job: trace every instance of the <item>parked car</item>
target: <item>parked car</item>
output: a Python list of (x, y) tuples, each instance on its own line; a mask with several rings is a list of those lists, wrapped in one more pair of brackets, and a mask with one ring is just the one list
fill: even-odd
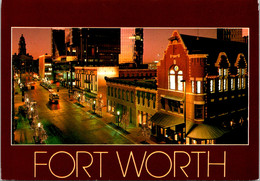
[(52, 103), (58, 103), (59, 101), (59, 95), (55, 92), (50, 91), (49, 97), (49, 101)]

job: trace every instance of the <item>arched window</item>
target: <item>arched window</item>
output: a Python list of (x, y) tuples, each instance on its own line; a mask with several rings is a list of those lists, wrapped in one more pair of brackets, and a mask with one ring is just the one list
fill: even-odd
[(170, 69), (169, 74), (169, 89), (176, 90), (184, 91), (183, 90), (183, 83), (181, 82), (183, 79), (183, 71), (179, 70), (179, 67), (178, 66), (174, 66), (173, 68), (173, 65)]
[(175, 91), (175, 72), (172, 68), (169, 73), (169, 87), (170, 89), (174, 89)]
[(183, 72), (182, 71), (178, 71), (178, 90), (181, 90), (182, 92), (183, 88), (183, 83), (181, 82), (183, 79)]
[(216, 63), (215, 64), (216, 67), (218, 67), (219, 78), (218, 83), (218, 88), (219, 92), (228, 91), (228, 76), (230, 64), (226, 54), (225, 52), (220, 52)]
[(237, 86), (239, 90), (241, 89), (245, 89), (246, 87), (247, 77), (246, 73), (247, 75), (247, 63), (244, 55), (243, 54), (239, 54), (236, 61), (235, 65), (237, 68)]

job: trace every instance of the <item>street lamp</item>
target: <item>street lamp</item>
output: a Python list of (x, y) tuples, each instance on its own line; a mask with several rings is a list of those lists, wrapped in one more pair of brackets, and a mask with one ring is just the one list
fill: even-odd
[(184, 118), (185, 132), (184, 131), (185, 135), (185, 142), (186, 140), (186, 81), (185, 80), (181, 80), (182, 83), (183, 81), (184, 93)]
[(120, 111), (117, 111), (118, 124), (118, 128), (119, 126), (119, 121)]
[(96, 101), (94, 99), (93, 104), (93, 108), (95, 114), (95, 107)]

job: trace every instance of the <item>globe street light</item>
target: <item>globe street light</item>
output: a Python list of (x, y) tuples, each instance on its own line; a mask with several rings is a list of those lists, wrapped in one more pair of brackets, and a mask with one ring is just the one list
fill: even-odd
[(95, 114), (95, 108), (96, 104), (95, 106), (96, 102), (94, 99), (93, 104), (93, 109)]
[(118, 123), (118, 128), (119, 126), (119, 121), (120, 111), (117, 111), (117, 115)]

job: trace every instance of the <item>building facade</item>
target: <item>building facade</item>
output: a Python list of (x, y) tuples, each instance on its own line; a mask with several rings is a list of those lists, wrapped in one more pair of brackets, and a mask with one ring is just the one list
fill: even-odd
[(105, 107), (107, 98), (107, 93), (105, 77), (118, 77), (119, 75), (118, 67), (75, 67), (75, 87), (79, 89), (83, 92), (83, 90), (87, 99), (89, 98), (94, 100), (99, 99), (99, 102), (102, 102), (103, 106), (104, 107)]
[[(172, 124), (176, 123), (175, 129), (170, 126), (165, 130), (166, 126), (160, 122), (157, 126), (160, 128), (165, 127), (163, 133), (169, 129), (167, 137), (171, 137), (173, 140), (178, 141), (186, 138), (185, 142), (188, 144), (203, 144), (216, 143), (216, 140), (222, 136), (231, 129), (232, 124), (238, 124), (248, 119), (248, 84), (247, 61), (247, 44), (236, 42), (227, 42), (214, 39), (181, 35), (176, 31), (174, 31), (168, 45), (163, 57), (158, 66), (158, 102), (159, 100), (158, 114), (165, 117), (170, 116)], [(182, 131), (177, 134), (173, 131), (177, 129), (176, 125), (182, 125), (183, 122), (186, 126), (182, 127)], [(153, 122), (159, 122), (155, 116)], [(183, 121), (179, 121), (181, 118)]]
[(150, 120), (151, 116), (155, 114), (157, 109), (156, 92), (156, 84), (154, 79), (145, 79), (147, 80), (139, 79), (134, 79), (120, 78), (106, 78), (107, 90), (107, 112), (116, 115), (119, 113), (121, 117), (124, 117), (124, 121), (128, 121), (129, 125), (136, 127), (140, 126), (147, 125), (151, 128), (151, 124)]
[(243, 42), (247, 42), (247, 38), (245, 37), (243, 37), (242, 33), (242, 29), (234, 29), (220, 28), (222, 29), (217, 29), (217, 39), (221, 40), (230, 41)]
[(52, 62), (53, 64), (52, 57), (51, 55), (41, 55), (39, 58), (39, 74), (40, 78), (45, 78), (46, 76), (49, 80), (53, 80), (53, 76), (52, 71), (53, 73), (53, 69), (52, 66), (53, 68)]
[(119, 77), (133, 78), (134, 77), (139, 78), (137, 77), (143, 78), (156, 77), (157, 75), (157, 71), (154, 69), (120, 69), (119, 72)]
[(109, 28), (103, 29), (105, 28), (73, 28), (66, 30), (65, 44), (66, 46), (66, 55), (71, 56), (77, 56), (78, 60), (82, 65), (93, 66), (113, 66), (118, 65), (119, 61), (120, 47), (120, 28)]
[(144, 76), (140, 79), (136, 78), (145, 70), (123, 70), (119, 78), (107, 78), (107, 111), (116, 115), (118, 111), (127, 116), (131, 123), (135, 126), (147, 124), (151, 130), (152, 137), (156, 138), (157, 142), (168, 143), (191, 144), (239, 143), (247, 143), (248, 128), (248, 46), (246, 43), (225, 41), (214, 39), (184, 35), (181, 35), (176, 30), (169, 39), (169, 43), (164, 53), (163, 59), (157, 65), (157, 78), (153, 79)]

